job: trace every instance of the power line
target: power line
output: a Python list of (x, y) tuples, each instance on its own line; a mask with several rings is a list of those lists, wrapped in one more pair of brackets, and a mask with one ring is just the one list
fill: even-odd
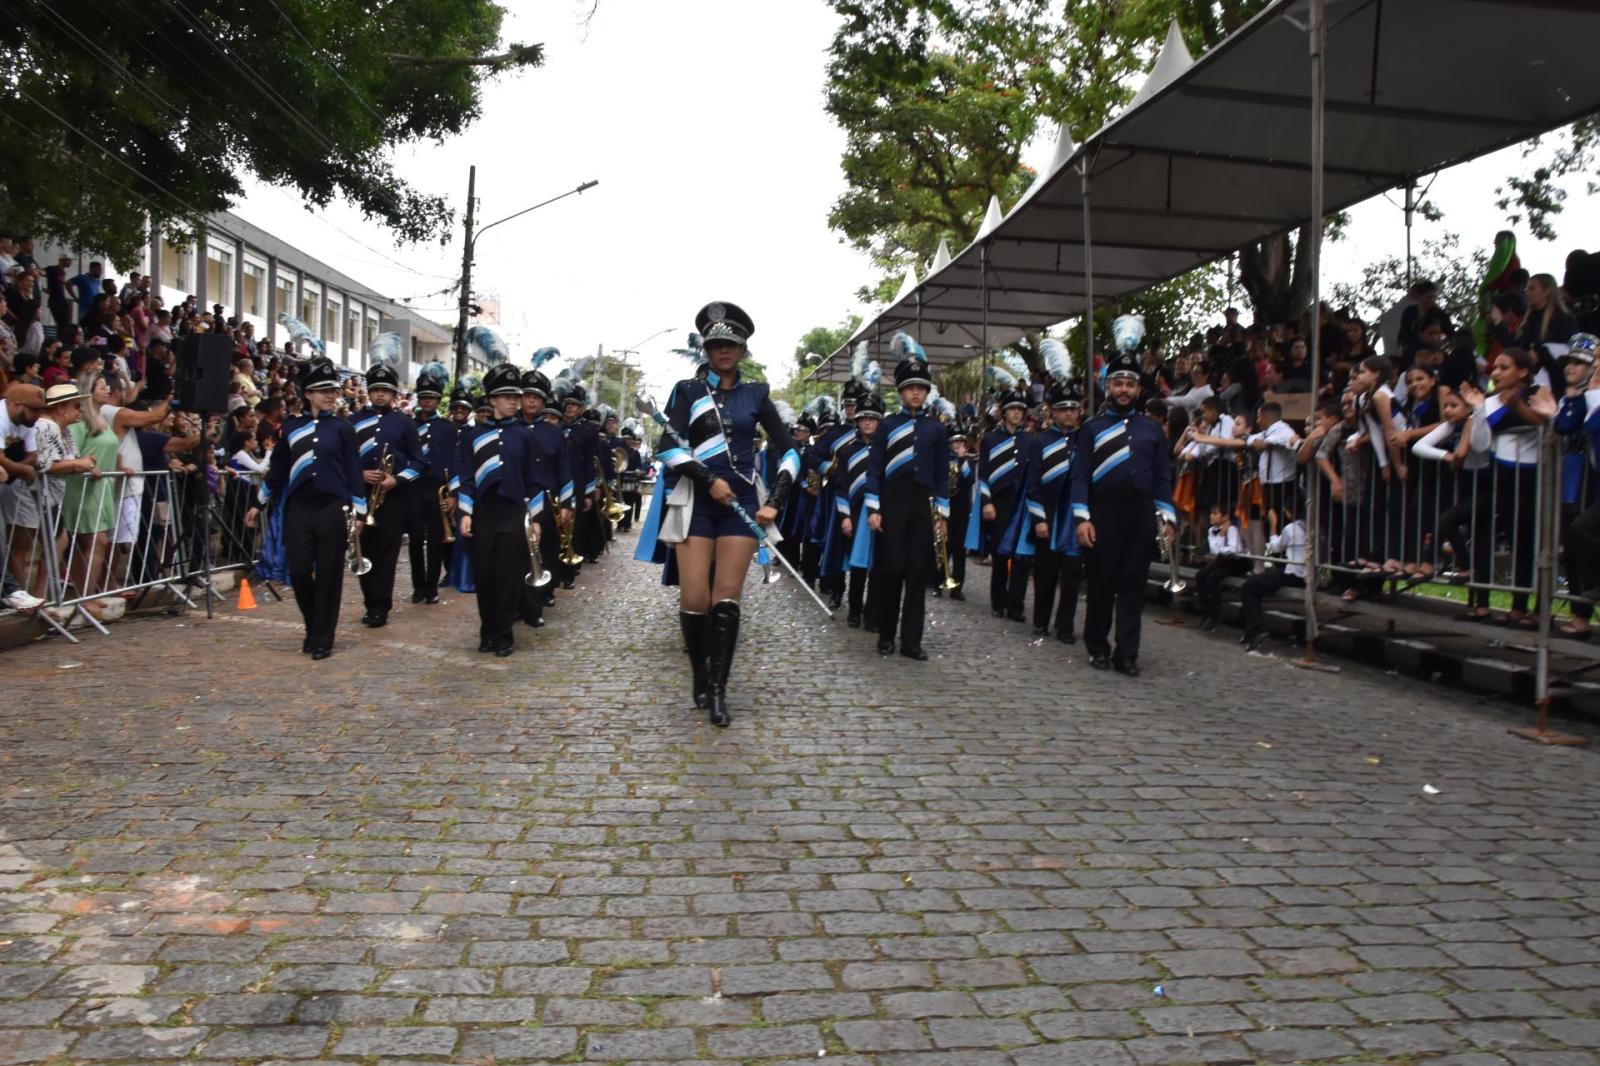
[[(124, 81), (141, 92), (176, 121), (185, 121), (187, 117), (183, 110), (136, 77), (120, 62), (46, 4), (35, 0), (35, 5), (97, 54), (122, 77)], [(450, 276), (420, 270), (402, 263), (386, 253), (367, 244), (346, 231), (324, 215), (292, 197), (282, 189), (270, 184), (265, 187), (297, 206), (352, 242), (383, 259), (394, 266), (417, 276), (447, 280)], [(207, 132), (204, 124), (190, 123), (188, 132), (197, 133), (222, 155), (230, 155), (230, 147)], [(150, 56), (159, 60), (142, 42), (135, 41)]]
[(338, 80), (373, 118), (382, 126), (386, 125), (386, 120), (378, 114), (365, 98), (339, 74), (338, 70), (328, 61), (321, 59), (316, 48), (279, 4), (276, 0), (268, 0), (271, 5), (299, 39), (304, 43), (312, 56)]

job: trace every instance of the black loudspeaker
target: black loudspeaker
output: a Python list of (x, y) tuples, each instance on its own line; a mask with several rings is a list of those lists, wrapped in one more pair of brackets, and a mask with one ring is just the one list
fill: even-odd
[(180, 340), (177, 347), (176, 395), (179, 407), (186, 411), (213, 414), (226, 413), (231, 374), (232, 342), (220, 334), (189, 334)]

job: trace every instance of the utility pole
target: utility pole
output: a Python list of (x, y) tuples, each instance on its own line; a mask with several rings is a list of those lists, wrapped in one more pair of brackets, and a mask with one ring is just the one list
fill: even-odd
[(597, 405), (601, 402), (599, 387), (601, 379), (601, 367), (603, 359), (604, 349), (603, 344), (597, 344), (597, 351), (591, 371), (591, 378), (589, 386), (589, 391), (592, 404)]
[(469, 167), (469, 181), (465, 219), (465, 234), (459, 298), (458, 321), (455, 333), (455, 377), (458, 382), (467, 372), (467, 334), (469, 310), (471, 302), (471, 271), (473, 263), (473, 230), (475, 199), (475, 164)]

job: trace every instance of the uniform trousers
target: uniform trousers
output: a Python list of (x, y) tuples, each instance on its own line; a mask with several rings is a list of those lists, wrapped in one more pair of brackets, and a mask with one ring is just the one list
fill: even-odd
[(513, 628), (519, 613), (524, 576), (530, 567), (524, 524), (526, 505), (490, 491), (477, 501), (472, 517), (472, 555), (480, 624), (480, 640), (494, 648), (509, 647), (513, 644)]
[(991, 500), (996, 512), (991, 541), (992, 564), (990, 586), (991, 608), (1015, 616), (1020, 616), (1023, 611), (1031, 567), (1029, 558), (1001, 554), (998, 549), (1012, 515), (1013, 508), (1021, 505), (1018, 488), (1013, 487), (993, 492)]
[(412, 521), (413, 495), (409, 483), (397, 481), (396, 487), (388, 492), (382, 504), (373, 515), (373, 524), (364, 527), (361, 538), (362, 555), (372, 562), (371, 570), (359, 579), (367, 612), (378, 615), (387, 615), (392, 609), (394, 579), (402, 540)]
[[(444, 484), (436, 479), (424, 476), (419, 478), (409, 487), (406, 494), (411, 506), (408, 533), (408, 550), (413, 592), (424, 597), (437, 596), (448, 546), (442, 542), (445, 519), (440, 515), (439, 490)], [(453, 512), (449, 520), (452, 524), (456, 519)]]
[(1145, 587), (1155, 546), (1155, 512), (1152, 494), (1123, 487), (1091, 493), (1092, 522), (1095, 530), (1095, 547), (1087, 554), (1087, 600), (1083, 637), (1090, 656), (1101, 657), (1114, 655), (1110, 639), (1115, 616), (1115, 659), (1126, 663), (1138, 659)]
[(880, 644), (894, 642), (898, 626), (902, 649), (919, 649), (923, 638), (926, 592), (931, 566), (933, 534), (929, 491), (907, 477), (885, 483), (880, 493), (881, 526), (874, 554), (873, 575), (877, 581), (878, 640)]
[(347, 541), (345, 502), (337, 496), (302, 488), (286, 501), (283, 521), (286, 562), (294, 595), (305, 625), (307, 642), (313, 649), (332, 649), (342, 594), (344, 557)]
[(876, 609), (876, 582), (869, 579), (873, 576), (865, 569), (853, 569), (848, 572), (848, 616), (853, 617), (871, 616), (864, 613)]
[(1050, 627), (1053, 623), (1059, 634), (1071, 634), (1075, 632), (1075, 619), (1080, 590), (1083, 567), (1082, 557), (1039, 547), (1033, 563), (1034, 587), (1033, 623), (1035, 627)]

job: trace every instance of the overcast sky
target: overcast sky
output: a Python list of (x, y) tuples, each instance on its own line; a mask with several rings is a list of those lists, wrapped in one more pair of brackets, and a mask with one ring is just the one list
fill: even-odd
[[(656, 0), (602, 0), (592, 23), (581, 25), (589, 0), (509, 4), (504, 39), (546, 44), (546, 66), (501, 77), (487, 86), (480, 120), (459, 139), (402, 151), (396, 170), (419, 188), (464, 202), (468, 164), (476, 163), (480, 226), (595, 178), (599, 186), (493, 230), (479, 242), (473, 290), (501, 298), (505, 334), (520, 364), (539, 346), (556, 345), (568, 357), (634, 347), (658, 392), (682, 374), (674, 356), (699, 307), (715, 298), (740, 303), (756, 320), (752, 349), (778, 378), (804, 331), (861, 311), (852, 294), (874, 273), (864, 256), (848, 248), (826, 224), (827, 212), (844, 187), (839, 164), (844, 138), (823, 110), (827, 56), (835, 18), (822, 0), (702, 0), (667, 5)], [(338, 204), (315, 217), (282, 191), (257, 188), (235, 210), (390, 297), (418, 296), (446, 288), (460, 269), (460, 235), (447, 247), (396, 247), (382, 229)], [(1447, 216), (1437, 225), (1418, 218), (1417, 240), (1458, 229), (1464, 249), (1488, 245), (1505, 222), (1491, 203), (1493, 188), (1516, 162), (1514, 149), (1441, 175), (1432, 194)], [(1329, 284), (1358, 277), (1360, 264), (1405, 248), (1400, 210), (1380, 197), (1355, 210), (1350, 239), (1330, 249)], [(1556, 246), (1519, 240), (1524, 265), (1560, 275), (1567, 248), (1595, 244), (1600, 212), (1576, 181)], [(452, 297), (437, 294), (414, 302), (429, 318), (454, 323)], [(1047, 164), (1052, 146), (1042, 142), (1027, 153), (1034, 165)]]

